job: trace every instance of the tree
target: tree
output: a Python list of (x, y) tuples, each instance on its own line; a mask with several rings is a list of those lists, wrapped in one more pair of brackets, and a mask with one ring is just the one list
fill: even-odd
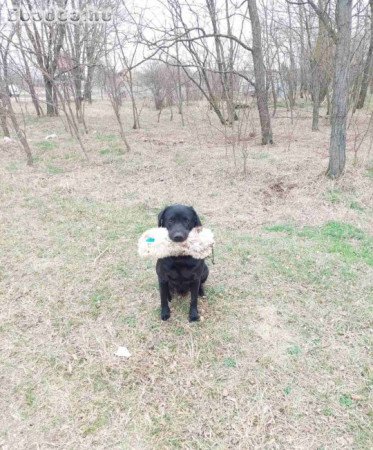
[(370, 42), (368, 51), (364, 67), (362, 80), (358, 100), (356, 105), (356, 109), (360, 109), (364, 107), (365, 100), (367, 93), (369, 81), (369, 77), (371, 73), (373, 64), (373, 0), (370, 0), (369, 5), (370, 3)]
[(261, 37), (261, 28), (256, 0), (248, 0), (248, 6), (252, 30), (252, 40), (253, 38), (252, 52), (255, 80), (255, 89), (258, 109), (261, 127), (262, 139), (262, 144), (264, 145), (273, 143), (271, 124), (268, 105), (268, 97), (266, 85), (266, 72), (263, 55)]
[(346, 152), (346, 128), (348, 108), (349, 88), (350, 47), (351, 35), (352, 7), (352, 0), (337, 0), (336, 9), (336, 16), (337, 34), (335, 39), (336, 43), (335, 64), (334, 70), (331, 123), (331, 135), (329, 152), (330, 156), (327, 173), (330, 178), (337, 178), (342, 174), (345, 166)]
[[(23, 23), (32, 48), (29, 52), (35, 55), (37, 65), (42, 73), (44, 82), (47, 108), (47, 116), (58, 116), (57, 94), (55, 90), (55, 79), (60, 53), (62, 48), (65, 35), (66, 27), (65, 23), (61, 22), (32, 21), (32, 24), (26, 21)], [(32, 11), (33, 7), (41, 9), (42, 5), (38, 3), (36, 5), (32, 5), (30, 0), (25, 1), (28, 10)], [(67, 2), (62, 0), (56, 0), (56, 4), (62, 8)], [(13, 0), (13, 5), (16, 6), (21, 2)]]
[[(24, 132), (21, 128), (19, 124), (10, 99), (7, 88), (7, 83), (0, 73), (0, 114), (2, 118), (3, 129), (5, 133), (4, 134), (9, 136), (9, 131), (7, 127), (6, 121), (6, 117), (9, 117), (15, 132), (24, 151), (26, 155), (27, 161), (27, 165), (33, 165), (33, 160), (32, 153), (27, 140)], [(4, 127), (4, 121), (5, 123), (5, 130)]]
[[(335, 47), (333, 78), (332, 110), (331, 119), (331, 133), (329, 149), (329, 162), (326, 174), (331, 178), (338, 178), (344, 172), (346, 157), (346, 134), (348, 107), (349, 91), (350, 50), (351, 38), (352, 8), (352, 0), (337, 0), (335, 10), (335, 21), (336, 25), (334, 26), (331, 18), (324, 9), (320, 8), (313, 0), (307, 0), (309, 4), (325, 27), (327, 33), (334, 43)], [(288, 3), (294, 3), (289, 0)]]
[[(319, 128), (319, 113), (320, 105), (326, 97), (328, 88), (330, 81), (330, 61), (332, 61), (333, 42), (329, 37), (326, 27), (322, 19), (319, 16), (318, 21), (318, 33), (315, 46), (311, 52), (310, 64), (312, 75), (312, 93), (313, 107), (312, 130), (316, 132)], [(324, 8), (323, 0), (319, 0), (319, 8), (323, 10)]]

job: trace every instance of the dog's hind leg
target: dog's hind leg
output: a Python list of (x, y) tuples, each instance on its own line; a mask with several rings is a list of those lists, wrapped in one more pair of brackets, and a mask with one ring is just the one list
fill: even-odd
[(209, 270), (207, 265), (205, 263), (205, 265), (201, 278), (201, 280), (199, 288), (198, 294), (200, 297), (204, 297), (205, 295), (203, 284), (206, 281), (209, 274)]
[(191, 287), (191, 299), (189, 315), (189, 321), (198, 321), (199, 319), (198, 306), (198, 295), (200, 287), (200, 280), (196, 281), (195, 281)]
[(170, 317), (170, 309), (168, 304), (170, 296), (170, 293), (168, 283), (164, 281), (159, 281), (160, 292), (161, 302), (161, 319), (164, 320), (168, 320)]

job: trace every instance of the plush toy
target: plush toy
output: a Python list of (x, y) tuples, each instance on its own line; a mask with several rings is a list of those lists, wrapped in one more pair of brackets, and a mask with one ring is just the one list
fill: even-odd
[(139, 239), (138, 244), (138, 252), (141, 257), (162, 258), (173, 256), (191, 256), (197, 259), (203, 259), (211, 255), (214, 243), (214, 237), (211, 230), (203, 227), (195, 227), (190, 231), (187, 239), (183, 242), (175, 242), (170, 239), (166, 228), (153, 228), (145, 231)]

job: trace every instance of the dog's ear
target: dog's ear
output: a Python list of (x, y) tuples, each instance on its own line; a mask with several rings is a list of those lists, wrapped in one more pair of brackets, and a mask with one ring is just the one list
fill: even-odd
[(194, 227), (201, 226), (202, 226), (201, 220), (200, 219), (193, 207), (190, 207), (192, 211), (193, 215), (194, 223)]
[(158, 227), (164, 227), (164, 216), (168, 208), (167, 206), (166, 208), (165, 208), (159, 213), (158, 218)]

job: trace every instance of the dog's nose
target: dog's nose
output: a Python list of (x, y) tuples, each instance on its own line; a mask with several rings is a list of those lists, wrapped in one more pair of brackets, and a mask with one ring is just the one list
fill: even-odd
[(173, 240), (176, 242), (182, 242), (184, 240), (184, 236), (181, 234), (176, 234), (173, 236)]

